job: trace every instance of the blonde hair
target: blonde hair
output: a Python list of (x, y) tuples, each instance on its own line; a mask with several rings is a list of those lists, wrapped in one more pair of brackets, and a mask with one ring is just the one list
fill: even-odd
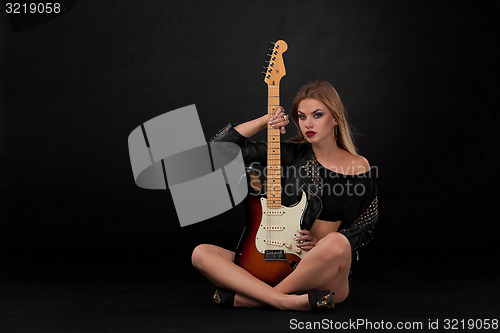
[(298, 107), (301, 101), (308, 98), (313, 98), (320, 101), (326, 105), (333, 116), (337, 121), (337, 146), (357, 156), (357, 151), (355, 147), (353, 137), (346, 116), (346, 112), (337, 92), (329, 82), (325, 81), (312, 81), (302, 87), (297, 94), (293, 102), (291, 116), (298, 129), (298, 136), (290, 140), (293, 142), (305, 142), (305, 137), (300, 129), (298, 115)]

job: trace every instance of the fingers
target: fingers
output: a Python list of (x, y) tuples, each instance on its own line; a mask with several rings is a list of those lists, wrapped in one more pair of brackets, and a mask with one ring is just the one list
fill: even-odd
[(285, 113), (285, 111), (283, 107), (281, 106), (279, 106), (276, 112), (275, 116), (279, 116), (277, 115)]
[(297, 244), (297, 248), (298, 247), (304, 250), (309, 250), (313, 248), (317, 243), (313, 241), (308, 241), (310, 242), (306, 242)]
[(301, 235), (294, 239), (297, 241), (297, 247), (301, 248), (305, 250), (309, 250), (313, 248), (317, 243), (317, 241), (314, 236), (312, 236), (308, 230), (300, 230), (298, 231)]
[(307, 230), (298, 230), (298, 231), (301, 235), (296, 238), (296, 240), (304, 242), (316, 242), (316, 238)]
[(302, 235), (297, 237), (300, 238), (308, 236), (308, 237), (312, 237), (312, 234), (311, 236), (310, 231), (306, 230), (298, 230), (298, 232)]
[(269, 119), (269, 124), (273, 127), (280, 128), (280, 132), (283, 134), (286, 133), (285, 127), (289, 122), (289, 116), (285, 113), (284, 109), (280, 106), (277, 111), (276, 114)]

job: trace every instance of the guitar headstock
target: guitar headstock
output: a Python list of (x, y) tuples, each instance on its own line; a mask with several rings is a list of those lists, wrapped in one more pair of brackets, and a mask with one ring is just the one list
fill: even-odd
[(287, 50), (288, 47), (286, 42), (282, 40), (279, 40), (275, 43), (271, 43), (269, 58), (266, 62), (268, 67), (264, 67), (265, 71), (263, 73), (265, 76), (264, 81), (270, 86), (279, 86), (279, 83), (282, 77), (286, 75), (286, 73), (282, 54)]

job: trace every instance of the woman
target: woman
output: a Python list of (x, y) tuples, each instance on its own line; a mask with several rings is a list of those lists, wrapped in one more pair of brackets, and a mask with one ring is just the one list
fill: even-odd
[[(192, 254), (192, 264), (218, 287), (213, 299), (224, 306), (249, 307), (268, 305), (281, 309), (305, 311), (331, 309), (334, 303), (339, 303), (345, 300), (349, 293), (349, 278), (351, 266), (351, 257), (372, 238), (373, 229), (378, 217), (376, 187), (369, 163), (365, 158), (357, 154), (351, 135), (343, 106), (335, 89), (326, 81), (313, 81), (301, 88), (293, 102), (291, 117), (299, 130), (298, 137), (282, 144), (282, 164), (297, 171), (285, 180), (296, 190), (286, 195), (290, 204), (296, 202), (299, 194), (305, 187), (308, 195), (308, 215), (304, 219), (297, 246), (309, 252), (289, 275), (273, 288), (234, 263), (235, 252), (207, 244), (197, 245)], [(231, 142), (239, 145), (246, 163), (258, 162), (265, 163), (266, 143), (246, 140), (270, 124), (284, 132), (289, 120), (283, 108), (279, 107), (277, 113), (271, 118), (266, 115), (236, 126), (229, 124), (214, 137), (212, 141)], [(310, 293), (296, 295), (302, 291)]]

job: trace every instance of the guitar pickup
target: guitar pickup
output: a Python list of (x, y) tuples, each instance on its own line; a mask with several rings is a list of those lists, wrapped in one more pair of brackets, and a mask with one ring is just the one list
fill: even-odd
[(282, 210), (271, 210), (267, 211), (263, 211), (263, 214), (269, 216), (280, 216), (284, 214), (284, 211)]
[(280, 241), (268, 240), (264, 240), (264, 242), (268, 245), (283, 246), (284, 243)]
[(285, 227), (283, 226), (263, 226), (263, 229), (267, 231), (281, 231), (285, 229)]

